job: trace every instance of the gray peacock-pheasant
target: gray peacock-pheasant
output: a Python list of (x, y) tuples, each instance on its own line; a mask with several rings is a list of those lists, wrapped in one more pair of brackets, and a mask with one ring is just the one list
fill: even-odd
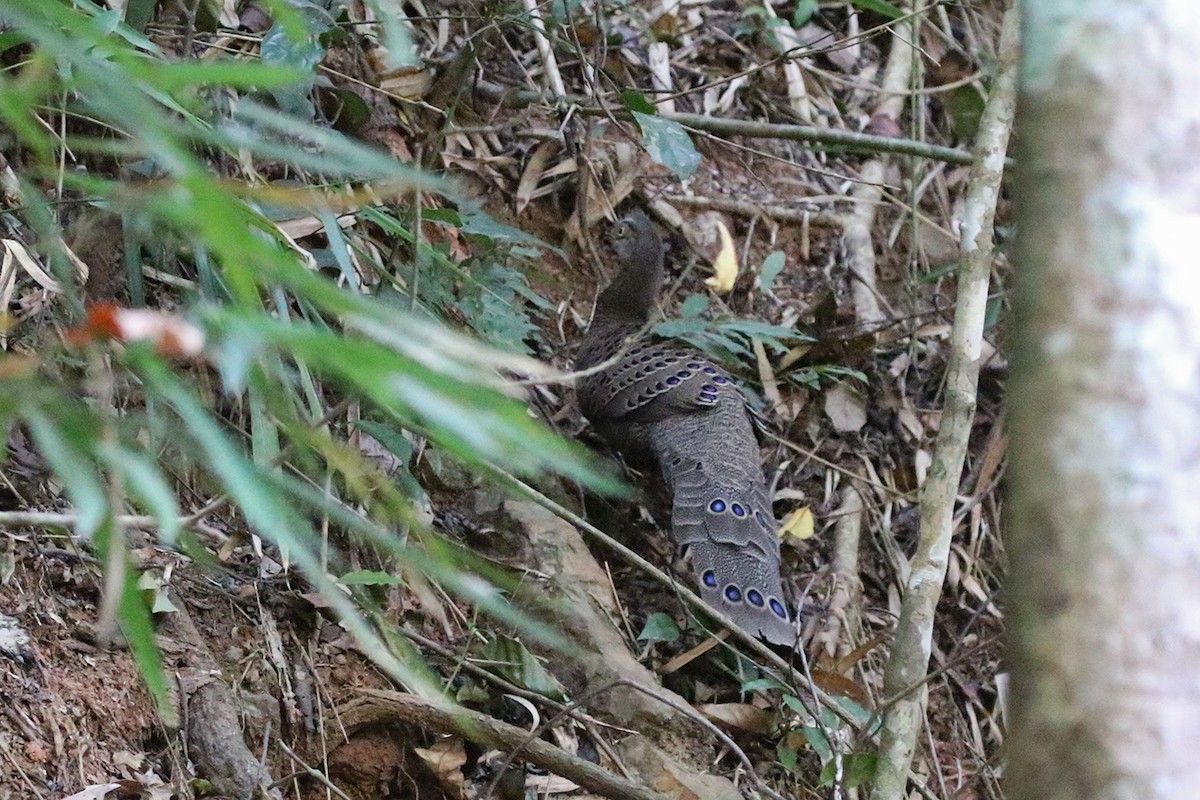
[(649, 334), (628, 343), (649, 321), (663, 278), (663, 243), (645, 212), (633, 211), (614, 227), (611, 240), (620, 262), (617, 276), (598, 298), (594, 316), (580, 348), (575, 367), (582, 371), (618, 358), (613, 363), (578, 380), (577, 389), (582, 412), (606, 441), (628, 457), (655, 461), (672, 496), (672, 534), (676, 545), (687, 553), (698, 579), (702, 598), (746, 630), (778, 645), (793, 646), (797, 634), (782, 593), (777, 526), (763, 473), (760, 452), (744, 397), (729, 375), (696, 350), (654, 340)]

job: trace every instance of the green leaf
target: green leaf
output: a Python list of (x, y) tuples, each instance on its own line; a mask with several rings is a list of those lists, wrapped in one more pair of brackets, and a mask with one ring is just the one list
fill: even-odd
[(785, 693), (782, 698), (784, 704), (797, 713), (804, 717), (808, 717), (809, 713), (807, 709), (799, 698), (791, 694)]
[(144, 508), (159, 521), (159, 540), (171, 546), (175, 545), (180, 527), (180, 511), (175, 494), (157, 466), (141, 453), (122, 446), (111, 447), (106, 445), (100, 448), (99, 452), (111, 469), (119, 469), (124, 478), (126, 489)]
[(292, 38), (281, 24), (277, 23), (263, 35), (260, 51), (263, 63), (267, 65), (280, 65), (294, 68), (305, 77), (293, 84), (272, 88), (271, 93), (281, 109), (306, 120), (314, 119), (315, 111), (308, 96), (316, 82), (315, 69), (326, 53), (317, 36), (308, 36), (298, 39)]
[(280, 469), (275, 463), (281, 451), (278, 431), (268, 413), (262, 388), (253, 383), (249, 386), (248, 397), (248, 404), (250, 412), (252, 454), (255, 462), (261, 466), (274, 469)]
[(502, 636), (498, 637), (481, 648), (483, 657), (494, 662), (494, 670), (503, 677), (521, 687), (555, 700), (565, 700), (565, 694), (560, 684), (545, 669), (537, 658), (518, 640)]
[(158, 0), (129, 0), (125, 7), (124, 21), (135, 31), (143, 32), (146, 25), (152, 18), (154, 10)]
[(695, 148), (686, 130), (679, 123), (633, 110), (632, 114), (643, 132), (643, 143), (652, 159), (656, 162), (666, 167), (679, 178), (686, 178), (691, 176), (699, 166), (702, 157)]
[(819, 9), (819, 4), (818, 0), (799, 0), (792, 17), (792, 27), (799, 28), (808, 23)]
[(26, 411), (25, 419), (41, 454), (62, 481), (77, 515), (76, 535), (82, 538), (89, 538), (98, 531), (109, 513), (108, 502), (101, 482), (89, 453), (95, 444), (96, 433), (79, 424), (62, 425), (63, 419), (53, 419), (38, 408)]
[(174, 409), (196, 449), (195, 459), (213, 473), (237, 504), (249, 524), (263, 536), (285, 549), (335, 611), (343, 624), (375, 661), (395, 679), (429, 696), (439, 691), (423, 663), (411, 661), (402, 662), (380, 642), (379, 638), (365, 622), (343, 590), (327, 574), (325, 564), (318, 551), (320, 539), (289, 497), (283, 494), (262, 469), (256, 467), (229, 439), (220, 426), (201, 404), (147, 347), (130, 346), (125, 357), (142, 380), (147, 392), (159, 396)]
[(786, 260), (785, 254), (781, 251), (774, 251), (765, 258), (760, 271), (760, 288), (763, 293), (769, 293), (773, 291), (774, 287), (774, 282), (785, 266)]
[(704, 294), (694, 294), (686, 297), (680, 306), (680, 315), (685, 319), (694, 319), (699, 317), (703, 313), (708, 310), (710, 304), (709, 297)]
[(139, 672), (146, 684), (162, 720), (168, 724), (177, 723), (178, 715), (169, 693), (160, 653), (156, 643), (151, 613), (139, 587), (140, 575), (129, 561), (126, 553), (125, 579), (121, 591), (121, 600), (118, 612), (119, 623)]
[[(833, 754), (832, 749), (822, 729), (817, 726), (802, 726), (800, 729), (805, 736), (810, 746), (817, 755), (822, 764), (828, 765), (831, 761)], [(790, 698), (785, 695), (785, 702)]]
[(750, 693), (760, 691), (766, 691), (781, 690), (786, 688), (781, 682), (774, 678), (757, 678), (744, 682), (741, 688), (742, 693)]
[[(417, 325), (402, 354), (368, 339), (316, 329), (302, 323), (282, 324), (256, 314), (213, 313), (214, 320), (220, 322), (218, 336), (229, 340), (224, 347), (275, 345), (301, 361), (316, 373), (325, 375), (372, 402), (407, 428), (417, 427), (468, 464), (502, 463), (525, 475), (549, 468), (603, 490), (612, 490), (616, 487), (593, 469), (594, 457), (578, 445), (561, 438), (530, 417), (524, 404), (504, 396), (497, 388), (495, 376), (450, 360), (442, 362), (433, 346), (439, 328), (428, 321)], [(405, 329), (403, 318), (392, 313), (387, 326), (391, 337)], [(462, 345), (476, 351), (496, 353), (467, 340)]]
[(229, 59), (164, 63), (160, 61), (147, 59), (130, 63), (126, 68), (131, 76), (164, 92), (173, 93), (194, 87), (219, 86), (247, 90), (267, 90), (292, 86), (305, 79), (309, 73), (302, 66), (287, 64), (274, 65)]
[(461, 287), (462, 296), (456, 304), (474, 330), (490, 343), (507, 350), (525, 354), (533, 353), (527, 341), (538, 341), (542, 339), (540, 329), (533, 320), (528, 303), (524, 302), (532, 293), (523, 274), (491, 262), (473, 273), (478, 279), (470, 285)]
[(875, 779), (878, 761), (878, 755), (874, 753), (850, 753), (843, 758), (843, 784), (846, 788), (851, 789), (870, 783)]
[(681, 632), (675, 620), (669, 615), (662, 612), (655, 612), (649, 615), (643, 628), (637, 637), (637, 641), (664, 642), (674, 642), (680, 638)]
[(354, 423), (355, 428), (373, 437), (397, 459), (401, 468), (391, 478), (412, 498), (421, 498), (425, 496), (424, 490), (409, 471), (409, 465), (413, 452), (413, 443), (395, 426), (372, 420), (359, 420)]
[(481, 209), (463, 208), (459, 210), (460, 228), (463, 233), (488, 238), (494, 242), (513, 243), (522, 243), (536, 246), (549, 247), (545, 243), (533, 235), (514, 227), (497, 221), (490, 215)]
[(752, 341), (757, 338), (769, 351), (784, 352), (789, 348), (788, 342), (807, 341), (812, 339), (788, 327), (773, 325), (755, 320), (725, 319), (710, 321), (701, 317), (686, 317), (660, 323), (653, 329), (657, 335), (667, 338), (678, 338), (707, 353), (717, 360), (731, 366), (755, 358)]
[(964, 141), (974, 141), (978, 130), (986, 102), (979, 90), (974, 85), (963, 85), (951, 91), (943, 98), (952, 123), (955, 138)]
[(654, 116), (658, 113), (657, 109), (646, 97), (642, 92), (635, 90), (625, 90), (620, 93), (620, 98), (625, 107), (632, 112), (637, 112), (646, 115)]
[(894, 20), (899, 19), (905, 16), (905, 12), (897, 6), (882, 0), (852, 0), (852, 5), (861, 10), (874, 12)]
[[(841, 784), (844, 788), (852, 789), (870, 782), (875, 778), (878, 756), (873, 753), (849, 753), (842, 756), (841, 760), (842, 776)], [(821, 786), (833, 786), (837, 775), (837, 762), (832, 759), (824, 763), (819, 780)]]

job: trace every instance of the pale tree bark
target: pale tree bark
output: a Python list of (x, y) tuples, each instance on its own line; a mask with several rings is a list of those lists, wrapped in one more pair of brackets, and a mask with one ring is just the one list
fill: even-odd
[(1200, 68), (1200, 4), (1192, 0), (1029, 0), (1023, 6), (1023, 62), (1019, 112), (1017, 289), (1012, 383), (1011, 502), (1006, 534), (1010, 556), (1011, 715), (1008, 797), (1050, 800), (1196, 797), (1200, 789)]

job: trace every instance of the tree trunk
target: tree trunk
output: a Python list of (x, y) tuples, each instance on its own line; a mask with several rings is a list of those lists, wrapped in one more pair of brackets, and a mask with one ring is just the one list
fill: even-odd
[(1009, 521), (1012, 694), (1008, 796), (1012, 798), (1194, 798), (1200, 786), (1200, 402), (1200, 36), (1200, 4), (1192, 0), (1129, 0), (1125, 1), (1031, 0), (1023, 4), (1023, 55), (1018, 122), (1016, 337), (1010, 398), (1013, 422)]

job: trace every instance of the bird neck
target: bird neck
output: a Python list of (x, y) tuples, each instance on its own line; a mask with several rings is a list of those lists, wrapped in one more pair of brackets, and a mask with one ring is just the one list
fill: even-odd
[(663, 279), (663, 255), (661, 242), (651, 233), (646, 233), (633, 242), (622, 260), (621, 267), (616, 278), (600, 295), (597, 301), (596, 318), (641, 323), (647, 320), (654, 308), (657, 295)]

